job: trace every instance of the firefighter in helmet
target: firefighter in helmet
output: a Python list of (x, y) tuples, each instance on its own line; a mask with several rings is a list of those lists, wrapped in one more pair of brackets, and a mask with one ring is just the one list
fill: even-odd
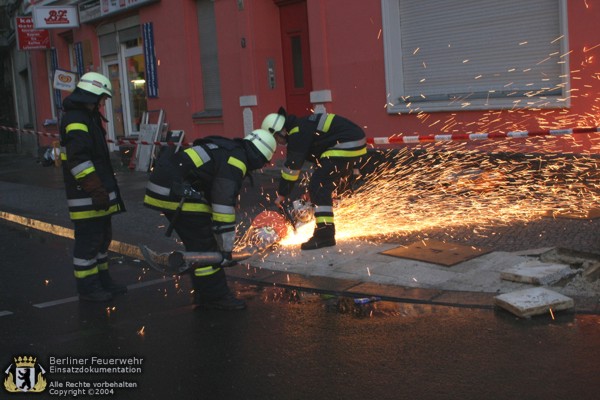
[(63, 100), (64, 115), (61, 121), (60, 134), (62, 168), (70, 217), (73, 222), (75, 239), (73, 253), (74, 273), (80, 300), (85, 301), (106, 301), (112, 299), (113, 295), (125, 293), (127, 288), (114, 282), (109, 274), (108, 265), (108, 250), (112, 237), (111, 219), (113, 215), (125, 211), (111, 162), (105, 137), (106, 133), (102, 123), (106, 121), (99, 110), (106, 98), (112, 96), (111, 84), (108, 78), (99, 73), (89, 72), (82, 76), (73, 92)]
[(278, 143), (287, 146), (286, 157), (282, 171), (275, 203), (279, 206), (287, 199), (300, 176), (301, 169), (305, 161), (314, 162), (314, 169), (308, 185), (308, 194), (315, 207), (315, 219), (316, 225), (312, 237), (300, 246), (303, 251), (336, 245), (332, 195), (335, 189), (351, 176), (361, 157), (366, 154), (366, 136), (362, 129), (353, 122), (339, 115), (324, 113), (315, 114), (305, 117), (297, 117), (293, 115), (287, 115), (284, 109), (280, 108), (278, 112), (267, 115), (263, 121), (261, 128), (274, 133)]
[(161, 211), (182, 241), (186, 251), (195, 252), (220, 251), (223, 257), (220, 265), (199, 266), (190, 271), (194, 293), (194, 302), (198, 308), (205, 308), (227, 310), (237, 310), (246, 308), (245, 301), (237, 298), (229, 289), (224, 268), (235, 264), (232, 257), (236, 232), (236, 215), (235, 210), (243, 181), (250, 172), (261, 168), (272, 159), (276, 146), (276, 140), (270, 132), (258, 129), (241, 139), (232, 139), (216, 136), (211, 136), (195, 140), (192, 147), (169, 156), (159, 158), (147, 185), (144, 201), (145, 206)]

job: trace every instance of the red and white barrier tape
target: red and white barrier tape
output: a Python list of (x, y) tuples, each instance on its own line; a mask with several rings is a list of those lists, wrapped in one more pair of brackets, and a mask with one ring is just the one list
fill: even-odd
[[(114, 140), (110, 139), (106, 139), (107, 143), (138, 145), (172, 146), (178, 145), (180, 143), (170, 141), (166, 142), (154, 141), (156, 142), (140, 141), (137, 139), (120, 139)], [(46, 137), (50, 137), (59, 139), (60, 135), (59, 134), (43, 132), (36, 132), (32, 130), (13, 128), (12, 127), (0, 126), (0, 130), (5, 130), (11, 132), (20, 133), (24, 133), (42, 136)], [(181, 146), (191, 146), (193, 143), (182, 143)]]
[[(367, 144), (378, 145), (404, 144), (430, 142), (453, 141), (469, 141), (495, 139), (521, 138), (545, 136), (558, 136), (585, 133), (593, 133), (600, 132), (600, 127), (584, 127), (580, 128), (560, 129), (554, 129), (535, 131), (514, 131), (503, 133), (481, 133), (459, 134), (416, 135), (412, 136), (401, 135), (397, 136), (367, 138)], [(134, 139), (119, 139), (115, 140), (107, 139), (107, 143), (138, 145), (172, 146), (176, 146), (178, 142), (163, 142), (157, 141), (153, 142), (141, 141)], [(34, 134), (47, 137), (59, 138), (60, 134), (54, 134), (22, 129), (0, 126), (0, 130), (5, 130), (11, 132)], [(181, 146), (191, 146), (193, 143), (182, 143)]]
[(505, 133), (482, 133), (460, 134), (417, 135), (413, 136), (397, 136), (385, 137), (367, 138), (367, 143), (376, 145), (399, 144), (447, 141), (458, 141), (481, 140), (494, 139), (517, 138), (535, 137), (542, 136), (554, 136), (567, 135), (581, 133), (585, 133), (600, 132), (600, 127), (588, 127), (584, 128), (561, 129), (532, 131), (513, 131)]

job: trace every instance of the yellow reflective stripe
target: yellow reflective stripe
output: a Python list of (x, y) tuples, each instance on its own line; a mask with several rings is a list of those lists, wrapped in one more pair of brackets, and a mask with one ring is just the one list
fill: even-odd
[(99, 271), (108, 270), (108, 262), (102, 262), (104, 263), (99, 263), (98, 262), (97, 267)]
[(80, 279), (85, 278), (92, 275), (98, 274), (98, 270), (97, 266), (94, 266), (93, 268), (86, 270), (81, 271), (75, 270), (74, 273), (75, 277)]
[(87, 219), (99, 217), (106, 216), (110, 215), (120, 210), (119, 204), (111, 206), (108, 210), (97, 210), (85, 211), (69, 212), (71, 220)]
[[(174, 210), (179, 206), (179, 202), (168, 201), (156, 199), (145, 194), (144, 203), (163, 209)], [(182, 209), (182, 211), (193, 212), (205, 212), (210, 213), (213, 211), (209, 205), (201, 203), (194, 203), (184, 202)]]
[(214, 274), (220, 270), (222, 268), (213, 268), (212, 266), (208, 266), (208, 267), (197, 268), (194, 270), (194, 274), (196, 277), (200, 277), (209, 276)]
[(332, 157), (356, 157), (361, 156), (366, 154), (367, 152), (366, 148), (361, 148), (363, 149), (355, 150), (330, 150), (326, 151), (320, 156), (321, 158)]
[(80, 123), (72, 123), (68, 125), (67, 125), (65, 129), (67, 134), (68, 133), (73, 130), (81, 130), (87, 132), (88, 132), (88, 128), (87, 125)]
[(75, 176), (75, 179), (81, 179), (86, 176), (93, 172), (95, 172), (95, 167), (93, 166), (82, 171)]
[(213, 221), (231, 223), (231, 222), (235, 222), (235, 214), (234, 214), (212, 213), (212, 217)]
[(282, 178), (288, 181), (297, 181), (299, 178), (299, 174), (290, 174), (284, 171), (282, 171), (281, 174)]
[(246, 165), (240, 160), (234, 157), (230, 156), (227, 163), (238, 168), (241, 170), (243, 175), (245, 176), (246, 172)]
[(66, 161), (67, 160), (67, 156), (66, 153), (62, 152), (61, 151), (60, 157), (62, 161)]
[(334, 221), (334, 217), (332, 216), (318, 216), (320, 217), (315, 217), (316, 224), (317, 223), (333, 223)]
[(289, 135), (299, 132), (299, 127), (295, 127), (291, 129), (288, 133), (288, 135)]
[(322, 131), (325, 133), (330, 129), (330, 126), (334, 117), (335, 117), (335, 114), (327, 114), (326, 120), (325, 121), (324, 126)]
[(203, 165), (203, 161), (196, 151), (192, 148), (189, 148), (184, 151), (190, 158), (194, 164), (197, 168)]

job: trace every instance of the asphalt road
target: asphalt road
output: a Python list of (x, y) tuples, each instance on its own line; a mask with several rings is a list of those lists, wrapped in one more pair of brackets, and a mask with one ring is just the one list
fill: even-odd
[[(130, 286), (129, 293), (107, 304), (81, 304), (77, 301), (71, 267), (71, 240), (0, 221), (0, 357), (0, 365), (6, 372), (19, 356), (33, 356), (45, 370), (46, 390), (27, 398), (55, 398), (62, 394), (120, 399), (506, 399), (597, 399), (600, 392), (600, 316), (560, 313), (553, 320), (548, 314), (525, 321), (500, 310), (461, 308), (382, 302), (356, 307), (351, 299), (231, 282), (241, 296), (248, 300), (249, 309), (239, 312), (200, 311), (191, 308), (188, 279), (174, 280), (147, 269), (142, 263), (111, 254), (113, 276)], [(128, 362), (140, 370), (118, 371), (58, 372), (57, 368), (99, 366), (101, 362)], [(25, 398), (23, 393), (8, 394), (5, 379), (0, 398)], [(104, 384), (105, 388), (93, 388), (94, 383)], [(134, 388), (109, 387), (128, 384)]]

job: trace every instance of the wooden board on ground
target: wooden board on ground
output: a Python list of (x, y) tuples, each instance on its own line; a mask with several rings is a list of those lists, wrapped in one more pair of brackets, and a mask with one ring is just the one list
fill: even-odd
[(427, 262), (441, 265), (449, 267), (482, 255), (488, 253), (490, 250), (452, 243), (429, 240), (427, 241), (421, 241), (412, 243), (406, 246), (402, 246), (382, 252), (381, 254)]

